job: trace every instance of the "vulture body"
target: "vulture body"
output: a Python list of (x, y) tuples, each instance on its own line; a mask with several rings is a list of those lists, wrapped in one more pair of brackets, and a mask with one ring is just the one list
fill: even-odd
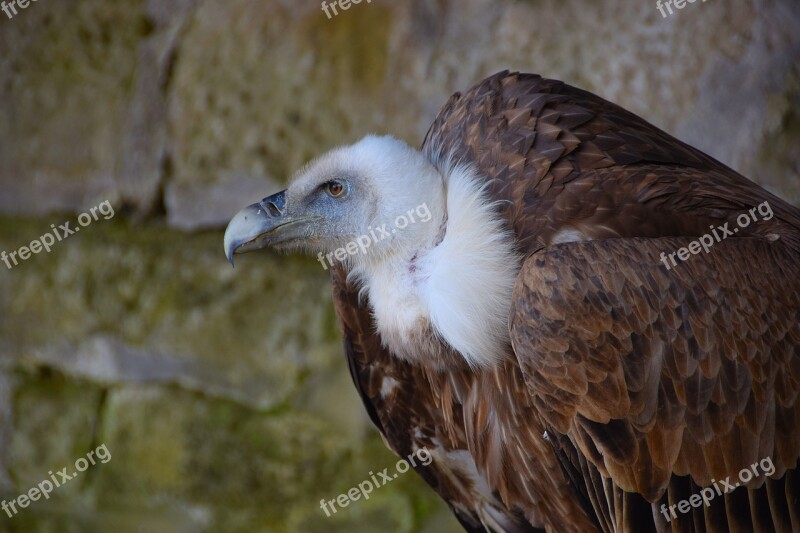
[[(336, 151), (303, 169), (288, 190), (249, 207), (231, 221), (225, 239), (226, 254), (268, 246), (322, 253), (357, 236), (377, 215), (352, 224), (334, 206), (343, 182), (352, 201), (363, 192), (359, 213), (373, 210), (388, 217), (385, 197), (363, 183), (378, 183), (387, 197), (431, 198), (432, 223), (331, 268), (335, 308), (341, 324), (349, 370), (368, 413), (390, 448), (402, 457), (426, 447), (434, 461), (415, 469), (449, 505), (467, 531), (800, 531), (800, 211), (720, 163), (621, 108), (590, 93), (536, 75), (502, 72), (449, 99), (434, 121), (417, 156), (376, 138)], [(711, 233), (714, 245), (674, 262), (670, 255)], [(311, 191), (321, 187), (329, 192), (324, 198)]]

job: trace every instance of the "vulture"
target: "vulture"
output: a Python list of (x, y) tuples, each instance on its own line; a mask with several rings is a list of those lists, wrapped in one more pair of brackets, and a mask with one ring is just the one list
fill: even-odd
[(390, 136), (371, 136), (323, 155), (302, 168), (286, 188), (242, 210), (232, 218), (223, 237), (226, 256), (267, 247), (315, 256), (329, 273), (349, 371), (368, 414), (391, 450), (403, 457), (425, 448), (434, 460), (414, 469), (449, 506), (466, 531), (800, 532), (800, 210), (707, 155), (618, 106), (584, 90), (537, 75), (503, 71), (446, 101), (418, 150)]

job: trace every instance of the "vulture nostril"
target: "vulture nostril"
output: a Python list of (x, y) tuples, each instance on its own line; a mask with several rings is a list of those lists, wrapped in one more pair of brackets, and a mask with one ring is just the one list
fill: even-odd
[(282, 212), (281, 211), (276, 204), (272, 202), (265, 203), (265, 207), (273, 217), (277, 217), (282, 216)]
[(280, 192), (265, 198), (261, 201), (261, 207), (270, 217), (280, 217), (284, 216), (285, 206), (286, 206), (285, 191)]

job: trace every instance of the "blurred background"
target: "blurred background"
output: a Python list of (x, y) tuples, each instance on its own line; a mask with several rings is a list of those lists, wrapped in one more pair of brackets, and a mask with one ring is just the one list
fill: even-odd
[(10, 269), (0, 262), (0, 498), (10, 500), (104, 443), (113, 459), (95, 466), (11, 518), (0, 511), (0, 531), (459, 531), (457, 524), (432, 491), (410, 472), (328, 519), (318, 505), (396, 462), (368, 421), (347, 373), (326, 274), (315, 260), (261, 254), (244, 255), (233, 271), (222, 254), (222, 231), (236, 210), (280, 189), (301, 164), (328, 149), (370, 133), (391, 133), (417, 146), (446, 98), (505, 67), (561, 79), (614, 101), (717, 158), (795, 205), (800, 205), (800, 9), (797, 0), (699, 0), (663, 18), (654, 0), (366, 0), (328, 19), (317, 0), (46, 0), (32, 3), (11, 18), (0, 12), (0, 250), (14, 251), (77, 215), (108, 200), (116, 216), (95, 221), (76, 234)]

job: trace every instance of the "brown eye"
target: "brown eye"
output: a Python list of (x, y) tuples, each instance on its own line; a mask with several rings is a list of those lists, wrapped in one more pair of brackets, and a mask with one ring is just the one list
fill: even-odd
[(328, 193), (333, 197), (339, 197), (343, 195), (345, 191), (345, 187), (343, 183), (334, 179), (326, 184), (326, 189)]

